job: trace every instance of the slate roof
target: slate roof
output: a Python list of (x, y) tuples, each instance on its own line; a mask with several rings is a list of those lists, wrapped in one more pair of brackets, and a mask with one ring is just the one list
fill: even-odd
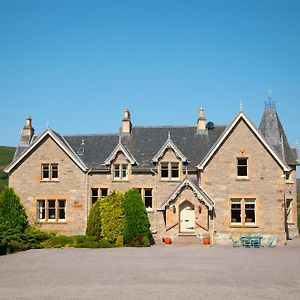
[(265, 138), (268, 143), (275, 151), (283, 161), (289, 165), (299, 165), (298, 156), (297, 151), (289, 146), (288, 140), (286, 136), (275, 107), (266, 107), (260, 123), (259, 129)]
[[(169, 137), (180, 151), (188, 160), (188, 170), (195, 171), (197, 166), (204, 158), (226, 129), (226, 125), (218, 125), (204, 133), (198, 134), (196, 126), (160, 126), (156, 127), (148, 126), (133, 126), (130, 134), (121, 134), (121, 141), (119, 133), (111, 134), (77, 135), (67, 135), (63, 136), (52, 130), (55, 134), (72, 152), (76, 153), (77, 157), (89, 168), (95, 170), (108, 170), (109, 167), (104, 163), (114, 150), (120, 141), (136, 160), (137, 164), (132, 167), (136, 171), (143, 171), (148, 170), (153, 167), (152, 159), (166, 142)], [(278, 116), (275, 108), (266, 108), (263, 115), (259, 128), (268, 143), (285, 163), (289, 165), (299, 165), (298, 156), (296, 149), (290, 148), (288, 141)], [(28, 148), (29, 144), (20, 142), (15, 154), (14, 161)], [(30, 144), (39, 137), (35, 135)]]
[[(171, 139), (182, 153), (188, 158), (189, 162), (188, 169), (195, 170), (197, 165), (203, 158), (219, 137), (227, 126), (216, 126), (206, 134), (197, 134), (197, 128), (192, 126), (181, 127), (167, 126), (161, 127), (132, 127), (131, 133), (121, 135), (121, 141), (134, 157), (137, 161), (137, 165), (133, 167), (136, 170), (145, 170), (153, 167), (151, 160), (157, 153), (164, 144), (168, 138), (169, 132)], [(68, 135), (63, 137), (70, 146), (77, 154), (80, 158), (89, 168), (98, 169), (107, 169), (104, 163), (119, 142), (119, 134), (112, 134), (108, 135)]]

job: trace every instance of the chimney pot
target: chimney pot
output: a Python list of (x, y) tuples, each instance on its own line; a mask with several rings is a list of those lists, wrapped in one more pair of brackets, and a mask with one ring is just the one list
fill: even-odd
[(131, 131), (132, 126), (130, 118), (130, 113), (127, 107), (124, 111), (124, 117), (122, 121), (122, 125), (121, 132), (124, 133), (130, 133)]
[(199, 117), (197, 123), (197, 132), (200, 133), (205, 132), (206, 130), (206, 120), (204, 114), (204, 109), (201, 107), (199, 111)]

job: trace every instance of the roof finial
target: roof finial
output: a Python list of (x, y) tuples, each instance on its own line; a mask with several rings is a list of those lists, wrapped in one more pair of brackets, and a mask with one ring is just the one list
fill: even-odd
[(170, 131), (168, 131), (168, 139), (172, 138), (171, 137)]
[(267, 92), (267, 101), (265, 101), (265, 106), (266, 110), (268, 108), (275, 108), (275, 101), (273, 101), (272, 96), (272, 91), (270, 88)]
[(244, 102), (240, 101), (240, 110), (242, 113), (243, 109), (243, 103)]
[(48, 119), (46, 126), (48, 126), (45, 128), (49, 129), (50, 127), (50, 123)]
[(123, 135), (119, 134), (119, 142), (117, 143), (121, 144), (122, 142), (122, 136)]

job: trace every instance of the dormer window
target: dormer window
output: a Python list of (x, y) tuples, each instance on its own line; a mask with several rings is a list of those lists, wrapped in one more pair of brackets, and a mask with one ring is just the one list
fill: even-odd
[(162, 180), (178, 180), (179, 178), (179, 163), (177, 162), (162, 162), (160, 166), (161, 171), (160, 174)]
[(128, 164), (114, 164), (113, 167), (113, 176), (114, 180), (128, 180)]
[(248, 158), (237, 158), (237, 177), (240, 178), (247, 178), (248, 176)]

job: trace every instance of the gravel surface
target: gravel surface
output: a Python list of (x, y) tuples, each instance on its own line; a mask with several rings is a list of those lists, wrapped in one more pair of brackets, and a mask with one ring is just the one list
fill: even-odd
[(149, 299), (286, 299), (300, 299), (300, 238), (289, 242), (287, 246), (272, 248), (250, 249), (226, 247), (206, 247), (184, 246), (180, 247), (166, 246), (153, 246), (149, 248), (87, 249), (61, 249), (33, 250), (5, 256), (0, 256), (0, 299)]

